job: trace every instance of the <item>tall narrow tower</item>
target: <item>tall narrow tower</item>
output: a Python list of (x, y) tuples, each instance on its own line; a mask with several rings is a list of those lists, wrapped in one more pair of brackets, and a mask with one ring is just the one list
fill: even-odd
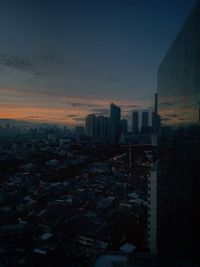
[(120, 137), (120, 127), (121, 115), (121, 111), (120, 107), (119, 107), (113, 103), (111, 103), (110, 106), (110, 127), (111, 141), (114, 143), (118, 142)]
[(133, 110), (132, 115), (132, 133), (134, 134), (138, 134), (139, 130), (139, 114), (138, 110)]

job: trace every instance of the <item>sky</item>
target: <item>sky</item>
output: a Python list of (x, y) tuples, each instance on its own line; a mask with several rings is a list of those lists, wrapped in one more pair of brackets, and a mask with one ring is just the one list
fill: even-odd
[(109, 115), (109, 106), (112, 101), (122, 107), (122, 117), (130, 119), (132, 109), (150, 109), (153, 105), (153, 100), (157, 85), (157, 70), (160, 63), (197, 0), (77, 0), (0, 0), (0, 118), (24, 120), (35, 122), (45, 122), (72, 125), (84, 124), (85, 116), (92, 113), (99, 115)]

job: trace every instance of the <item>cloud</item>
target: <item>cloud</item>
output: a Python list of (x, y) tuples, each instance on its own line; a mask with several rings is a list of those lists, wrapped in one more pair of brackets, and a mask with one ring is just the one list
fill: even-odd
[(43, 119), (45, 117), (41, 116), (27, 116), (29, 117), (25, 117), (25, 119), (41, 119), (42, 118)]
[(126, 105), (122, 107), (129, 108), (131, 109), (132, 108), (138, 108), (140, 106), (136, 104), (132, 104), (134, 105)]
[(85, 122), (85, 117), (77, 117), (72, 119), (78, 122)]
[(167, 114), (169, 115), (165, 117), (172, 118), (178, 118), (178, 115), (176, 114)]
[(29, 60), (19, 56), (13, 55), (0, 54), (0, 64), (9, 67), (25, 71), (33, 71), (33, 67), (30, 61)]
[(168, 117), (164, 117), (166, 118), (162, 118), (162, 121), (166, 121), (166, 122), (170, 120), (170, 118)]
[(77, 102), (73, 102), (75, 103), (71, 103), (69, 104), (73, 107), (94, 107), (98, 105), (94, 104), (84, 103)]
[(58, 57), (51, 54), (45, 53), (47, 54), (43, 54), (39, 55), (39, 59), (42, 63), (51, 64), (57, 64), (64, 63), (64, 60), (60, 58), (58, 58)]
[(161, 102), (162, 107), (170, 107), (174, 105), (174, 103), (172, 102)]
[(44, 76), (46, 72), (49, 68), (49, 64), (51, 69), (53, 69), (53, 65), (61, 64), (65, 61), (51, 54), (45, 54), (34, 55), (27, 57), (23, 55), (4, 54), (0, 54), (0, 65), (14, 69), (21, 71), (29, 72), (32, 76), (27, 78), (26, 79), (25, 83), (26, 85), (30, 85), (34, 84), (36, 76), (38, 78)]
[(97, 115), (109, 115), (109, 109), (103, 108), (100, 108), (96, 109), (92, 109), (91, 112), (96, 114)]
[(70, 114), (66, 116), (70, 118), (75, 118), (79, 116), (76, 114)]

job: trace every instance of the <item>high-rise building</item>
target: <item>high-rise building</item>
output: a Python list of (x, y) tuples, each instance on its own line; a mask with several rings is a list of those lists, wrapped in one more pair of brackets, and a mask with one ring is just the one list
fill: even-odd
[(96, 133), (97, 141), (102, 142), (107, 141), (108, 137), (108, 129), (109, 125), (108, 120), (110, 118), (103, 116), (100, 116), (96, 117)]
[(120, 128), (121, 112), (121, 108), (116, 105), (113, 103), (111, 103), (110, 106), (110, 131), (111, 141), (115, 143), (119, 141), (120, 135)]
[(142, 121), (141, 132), (145, 134), (150, 134), (151, 132), (151, 127), (149, 125), (149, 111), (147, 110), (143, 110), (142, 113)]
[(98, 138), (100, 134), (100, 118), (97, 116), (95, 116), (95, 141), (99, 141), (98, 140), (97, 136)]
[(97, 136), (98, 136), (102, 139), (104, 138), (105, 134), (105, 117), (103, 116), (98, 116), (97, 119), (98, 129)]
[(157, 92), (155, 95), (154, 109), (152, 113), (152, 131), (155, 133), (157, 133), (159, 124), (159, 121), (157, 109)]
[(122, 119), (120, 123), (121, 133), (122, 134), (127, 134), (128, 130), (128, 121), (126, 119)]
[[(159, 67), (158, 74), (158, 113), (161, 117), (161, 127), (158, 140), (159, 148), (158, 187), (158, 250), (167, 253), (173, 252), (173, 256), (180, 257), (182, 261), (186, 262), (190, 260), (194, 261), (199, 253), (199, 229), (200, 221), (199, 217), (200, 205), (200, 122), (199, 118), (200, 84), (200, 1), (198, 1), (195, 7), (170, 48)], [(189, 264), (183, 266), (194, 266)]]
[(105, 117), (105, 135), (108, 141), (110, 138), (110, 117)]
[(155, 132), (156, 132), (156, 116), (155, 111), (152, 111), (152, 131)]
[(96, 116), (93, 114), (91, 114), (87, 116), (86, 119), (86, 134), (88, 137), (95, 138), (96, 134)]
[(149, 125), (149, 112), (147, 110), (143, 110), (142, 113), (142, 127), (148, 127)]
[(138, 110), (134, 110), (132, 113), (132, 133), (134, 134), (138, 134), (139, 132), (139, 114)]
[(92, 141), (97, 142), (105, 142), (109, 140), (110, 134), (110, 118), (103, 116), (97, 116), (93, 114), (91, 114), (86, 117), (86, 135), (92, 139)]

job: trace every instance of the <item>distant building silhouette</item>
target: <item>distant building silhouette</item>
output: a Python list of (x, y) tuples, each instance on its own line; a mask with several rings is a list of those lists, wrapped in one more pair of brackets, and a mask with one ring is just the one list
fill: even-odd
[(134, 134), (138, 134), (139, 132), (139, 111), (137, 110), (133, 110), (132, 113), (132, 133)]
[(157, 126), (158, 122), (158, 120), (157, 116), (158, 118), (157, 109), (157, 92), (155, 95), (154, 105), (154, 109), (152, 113), (152, 126), (153, 132), (157, 133), (155, 132), (157, 132), (158, 124)]
[(113, 103), (111, 103), (110, 106), (110, 130), (111, 142), (113, 142), (115, 143), (119, 141), (120, 135), (120, 128), (121, 112), (121, 108), (116, 105)]
[(142, 127), (148, 127), (149, 125), (149, 112), (147, 110), (143, 110), (142, 113)]
[(149, 134), (150, 133), (152, 128), (149, 126), (149, 111), (147, 110), (143, 110), (142, 113), (142, 121), (141, 132), (145, 134)]
[(108, 140), (109, 134), (109, 118), (104, 116), (99, 116), (97, 117), (96, 118), (96, 141), (99, 142), (106, 142)]
[(122, 134), (127, 134), (128, 130), (128, 121), (126, 119), (122, 119), (120, 123), (121, 133)]
[(96, 134), (96, 116), (93, 114), (91, 114), (87, 116), (86, 119), (86, 134), (88, 137), (95, 138)]
[(110, 118), (103, 116), (97, 116), (93, 114), (91, 114), (86, 117), (86, 135), (92, 139), (92, 141), (97, 142), (106, 142), (109, 140), (110, 132)]

